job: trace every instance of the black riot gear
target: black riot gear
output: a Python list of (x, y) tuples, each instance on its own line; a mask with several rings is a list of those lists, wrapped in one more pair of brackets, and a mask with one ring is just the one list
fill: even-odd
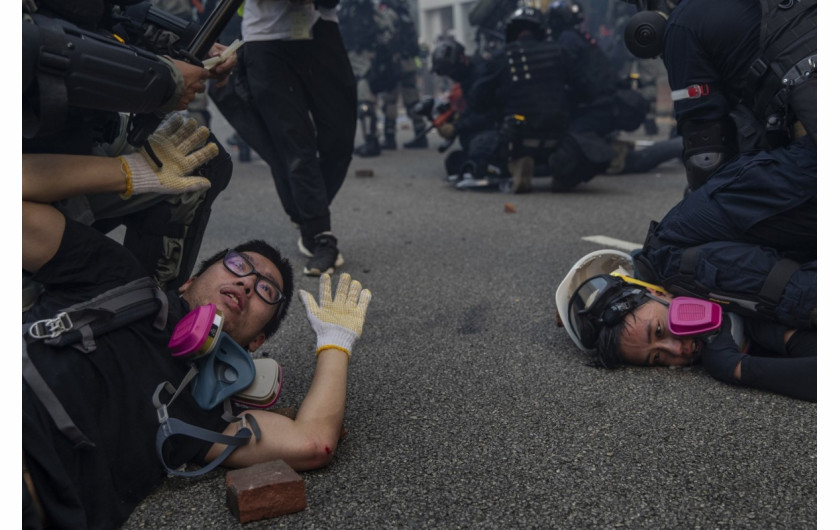
[[(113, 112), (122, 111), (142, 113), (155, 111), (169, 101), (176, 89), (169, 67), (153, 54), (140, 49), (123, 45), (115, 40), (82, 29), (68, 21), (36, 14), (22, 20), (22, 29), (24, 62), (23, 71), (23, 137), (30, 138), (58, 133), (65, 125), (71, 108)], [(107, 82), (103, 82), (102, 71), (108, 72)]]
[(549, 5), (547, 16), (547, 24), (553, 35), (558, 34), (563, 31), (574, 28), (584, 20), (584, 15), (582, 6), (574, 0), (556, 0)]
[(506, 38), (506, 43), (510, 43), (516, 40), (522, 31), (530, 31), (535, 40), (544, 40), (546, 36), (546, 23), (545, 18), (542, 12), (535, 8), (529, 7), (520, 7), (513, 13), (508, 21), (505, 34)]
[(432, 72), (438, 75), (448, 77), (458, 82), (463, 82), (465, 76), (469, 73), (469, 69), (465, 59), (465, 47), (456, 41), (451, 39), (445, 39), (434, 50), (432, 54)]
[[(782, 2), (761, 0), (762, 20), (760, 35), (760, 56), (752, 63), (744, 88), (753, 93), (752, 110), (758, 118), (764, 121), (769, 132), (789, 125), (788, 107), (792, 107), (796, 118), (802, 122), (807, 132), (816, 140), (816, 105), (809, 102), (816, 102), (817, 42), (817, 0), (786, 1)], [(791, 95), (798, 91), (804, 105), (799, 105), (800, 99)]]

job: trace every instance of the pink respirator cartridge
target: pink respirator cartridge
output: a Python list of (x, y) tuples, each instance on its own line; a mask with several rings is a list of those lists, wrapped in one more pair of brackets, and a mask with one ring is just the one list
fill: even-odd
[(676, 336), (692, 336), (713, 334), (721, 327), (723, 311), (719, 304), (700, 299), (688, 297), (677, 297), (670, 302), (668, 313), (668, 326), (672, 334)]

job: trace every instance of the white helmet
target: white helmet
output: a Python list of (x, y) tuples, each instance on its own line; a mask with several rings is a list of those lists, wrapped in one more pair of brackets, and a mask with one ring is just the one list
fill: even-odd
[(632, 278), (634, 270), (632, 259), (629, 254), (617, 250), (603, 249), (588, 254), (582, 258), (574, 265), (556, 290), (555, 298), (557, 309), (564, 327), (575, 344), (581, 349), (587, 351), (592, 350), (583, 345), (572, 324), (569, 314), (571, 299), (580, 286), (587, 280), (599, 275), (617, 273)]

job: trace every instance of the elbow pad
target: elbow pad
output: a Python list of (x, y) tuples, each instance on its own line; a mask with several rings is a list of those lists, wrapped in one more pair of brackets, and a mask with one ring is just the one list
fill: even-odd
[(695, 191), (704, 184), (715, 171), (724, 163), (726, 159), (723, 152), (707, 152), (695, 154), (689, 157), (685, 161), (685, 167), (688, 184), (691, 190)]
[(726, 132), (725, 124), (721, 122), (690, 122), (684, 125), (682, 133), (683, 139), (683, 158), (685, 165), (689, 187), (694, 191), (704, 184), (714, 172), (730, 158), (732, 150), (727, 144), (730, 136)]

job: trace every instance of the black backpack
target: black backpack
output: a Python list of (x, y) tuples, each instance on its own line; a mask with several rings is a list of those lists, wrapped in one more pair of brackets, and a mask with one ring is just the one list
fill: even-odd
[[(78, 303), (57, 312), (54, 317), (23, 324), (22, 361), (23, 378), (47, 410), (56, 426), (78, 449), (95, 446), (76, 425), (29, 357), (26, 344), (40, 341), (55, 347), (70, 346), (86, 353), (96, 350), (95, 336), (133, 323), (145, 317), (155, 315), (154, 328), (161, 329), (165, 328), (168, 312), (168, 298), (151, 277), (145, 277), (111, 289), (89, 300)], [(156, 448), (160, 462), (169, 474), (193, 478), (210, 471), (219, 465), (237, 448), (248, 444), (252, 436), (260, 439), (261, 433), (255, 419), (248, 413), (242, 418), (234, 416), (229, 400), (225, 400), (223, 418), (229, 422), (242, 422), (234, 437), (192, 425), (168, 416), (168, 407), (199, 372), (194, 362), (177, 389), (168, 381), (160, 383), (152, 397), (152, 402), (157, 411), (160, 425), (156, 437)], [(217, 458), (198, 470), (187, 471), (173, 469), (164, 461), (162, 448), (168, 438), (176, 435), (188, 436), (228, 446)], [(162, 398), (164, 391), (171, 396), (167, 401)]]

